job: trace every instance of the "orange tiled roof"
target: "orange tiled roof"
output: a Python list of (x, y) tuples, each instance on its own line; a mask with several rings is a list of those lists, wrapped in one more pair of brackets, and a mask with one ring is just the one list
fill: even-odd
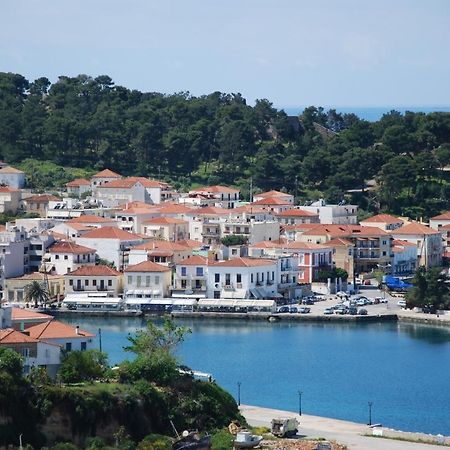
[(396, 239), (392, 241), (392, 245), (400, 246), (404, 246), (417, 247), (417, 245), (413, 243), (407, 242), (409, 241), (399, 240)]
[(82, 178), (78, 178), (66, 183), (66, 187), (75, 187), (86, 186), (90, 186), (91, 183), (86, 179)]
[(105, 169), (92, 176), (92, 178), (121, 178), (121, 175), (109, 169)]
[(201, 242), (189, 239), (185, 239), (187, 240), (183, 240), (177, 241), (178, 244), (184, 246), (194, 249), (198, 249), (202, 247), (203, 247), (203, 243)]
[(340, 246), (345, 246), (345, 247), (349, 246), (353, 246), (354, 244), (350, 241), (346, 239), (342, 238), (334, 238), (327, 242), (327, 245), (335, 247)]
[(290, 205), (290, 203), (278, 197), (270, 197), (266, 198), (263, 198), (259, 200), (252, 202), (251, 205)]
[(178, 263), (178, 265), (183, 266), (192, 266), (207, 265), (209, 260), (205, 257), (198, 255), (194, 255)]
[(281, 212), (276, 214), (277, 217), (318, 217), (318, 214), (304, 210), (297, 208), (293, 208)]
[(148, 225), (155, 224), (185, 224), (189, 223), (183, 220), (169, 217), (156, 217), (151, 219), (150, 219), (143, 222), (143, 224), (150, 224)]
[(216, 193), (236, 193), (241, 192), (237, 189), (231, 188), (226, 186), (218, 185), (212, 185), (214, 186), (210, 186), (200, 187), (192, 190), (189, 192), (197, 192)]
[(450, 220), (450, 211), (448, 211), (441, 214), (431, 218), (430, 220)]
[(157, 240), (153, 239), (154, 240), (149, 240), (141, 244), (132, 247), (132, 250), (147, 250), (147, 251), (159, 249), (164, 249), (174, 251), (187, 251), (192, 249), (187, 246), (183, 245), (179, 242), (174, 242), (161, 240)]
[(78, 216), (80, 217), (75, 217), (65, 222), (66, 223), (70, 224), (79, 223), (109, 223), (114, 222), (114, 219), (97, 216), (95, 215), (85, 214), (83, 215)]
[(11, 344), (32, 343), (36, 343), (40, 342), (35, 338), (20, 332), (13, 329), (0, 329), (0, 344)]
[(170, 186), (166, 183), (155, 180), (151, 180), (147, 178), (143, 177), (128, 177), (121, 179), (111, 181), (100, 186), (97, 188), (108, 188), (129, 189), (138, 183), (142, 185), (147, 188), (164, 188)]
[(15, 174), (24, 173), (24, 172), (18, 169), (14, 168), (10, 166), (8, 166), (0, 169), (0, 173), (9, 174)]
[(268, 212), (264, 207), (260, 206), (255, 206), (251, 204), (246, 204), (232, 209), (228, 212), (232, 215), (240, 213), (251, 213), (249, 214), (263, 213), (268, 214)]
[(95, 337), (95, 335), (84, 330), (78, 329), (78, 334), (76, 327), (66, 324), (56, 320), (53, 320), (46, 322), (29, 327), (27, 330), (32, 338), (43, 340), (48, 339), (73, 338)]
[(196, 210), (196, 208), (187, 206), (180, 204), (167, 204), (159, 208), (158, 212), (161, 214), (186, 214)]
[(44, 195), (36, 195), (23, 199), (28, 203), (47, 203), (50, 201), (58, 201), (61, 199), (57, 197), (56, 196), (47, 194), (42, 194)]
[(67, 276), (121, 276), (121, 272), (118, 271), (108, 266), (104, 265), (95, 265), (89, 266), (85, 265), (78, 268), (64, 275)]
[(392, 230), (392, 234), (397, 235), (430, 235), (439, 234), (439, 231), (432, 229), (425, 225), (416, 222), (412, 222), (401, 227), (393, 231)]
[(259, 194), (255, 194), (254, 197), (263, 198), (283, 197), (293, 196), (290, 194), (275, 190), (271, 190), (271, 191), (264, 192)]
[(234, 259), (217, 262), (211, 265), (215, 267), (247, 267), (266, 266), (275, 264), (273, 260), (264, 259), (258, 258), (247, 258), (239, 257)]
[(105, 227), (99, 228), (89, 231), (83, 235), (83, 238), (96, 239), (117, 239), (121, 241), (126, 241), (139, 240), (143, 239), (141, 237), (129, 232), (116, 227), (107, 226)]
[(6, 193), (19, 192), (19, 190), (8, 186), (0, 186), (0, 193)]
[(51, 246), (49, 249), (49, 253), (58, 253), (81, 254), (86, 254), (95, 253), (97, 250), (82, 246), (77, 244), (70, 241), (59, 241)]
[(394, 216), (387, 214), (378, 214), (361, 221), (361, 223), (380, 223), (393, 224), (401, 222), (403, 222), (402, 220)]
[(124, 271), (125, 272), (168, 272), (172, 270), (169, 267), (161, 265), (151, 261), (143, 261), (143, 262), (133, 265), (127, 267)]
[(130, 208), (140, 208), (153, 209), (158, 208), (158, 206), (152, 205), (144, 202), (138, 201), (131, 201), (133, 202), (129, 202), (119, 205), (117, 209), (126, 210)]
[(13, 321), (28, 320), (32, 319), (39, 320), (52, 320), (53, 318), (52, 316), (45, 314), (36, 312), (31, 310), (13, 307), (12, 309), (11, 316)]
[(214, 215), (212, 216), (219, 215), (229, 215), (233, 210), (228, 209), (224, 208), (216, 207), (208, 206), (210, 207), (202, 207), (197, 209), (191, 210), (193, 211), (188, 213), (188, 214), (193, 215)]

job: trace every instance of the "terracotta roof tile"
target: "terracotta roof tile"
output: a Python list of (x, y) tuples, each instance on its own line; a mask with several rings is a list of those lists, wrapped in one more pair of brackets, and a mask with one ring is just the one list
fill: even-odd
[(145, 250), (150, 251), (148, 250), (164, 249), (174, 251), (188, 251), (192, 249), (187, 246), (183, 245), (178, 242), (174, 242), (161, 240), (148, 240), (148, 241), (138, 245), (132, 247), (132, 250)]
[(292, 195), (290, 194), (275, 190), (271, 190), (271, 191), (264, 192), (259, 194), (255, 194), (254, 197), (263, 198), (283, 197), (292, 197)]
[(7, 186), (0, 186), (0, 193), (6, 193), (19, 192), (19, 190), (18, 189)]
[(207, 265), (209, 260), (205, 257), (198, 255), (194, 255), (178, 263), (177, 265), (182, 266), (194, 266)]
[(276, 214), (277, 217), (318, 217), (318, 214), (308, 211), (297, 208), (293, 208), (281, 212)]
[(36, 343), (40, 342), (35, 338), (20, 332), (13, 329), (0, 329), (0, 344), (9, 344), (32, 343)]
[(189, 239), (185, 239), (187, 240), (183, 240), (177, 241), (178, 244), (184, 246), (194, 249), (198, 249), (202, 247), (203, 247), (203, 243), (201, 242)]
[(66, 187), (75, 187), (86, 186), (90, 186), (91, 183), (86, 179), (82, 178), (78, 178), (66, 183)]
[(60, 322), (56, 320), (53, 320), (46, 322), (29, 327), (27, 330), (32, 338), (43, 340), (50, 339), (70, 338), (74, 338), (95, 337), (95, 335), (86, 331), (78, 329), (78, 333), (76, 327)]
[(78, 268), (64, 275), (65, 276), (122, 276), (121, 272), (118, 271), (108, 266), (104, 265), (86, 265)]
[(448, 211), (441, 214), (431, 218), (430, 220), (450, 220), (450, 211)]
[(241, 192), (237, 189), (231, 188), (226, 186), (218, 185), (214, 185), (212, 186), (206, 186), (193, 189), (189, 192), (197, 193), (195, 192), (203, 193), (201, 192), (212, 193), (236, 193)]
[(58, 201), (61, 199), (57, 197), (56, 196), (47, 194), (42, 194), (44, 195), (36, 195), (23, 199), (28, 203), (47, 203), (50, 201)]
[(251, 205), (290, 205), (290, 203), (278, 197), (270, 197), (266, 198), (263, 198), (259, 200), (252, 202)]
[(425, 225), (415, 222), (411, 222), (413, 223), (406, 224), (396, 230), (392, 231), (392, 234), (397, 235), (430, 235), (439, 234), (439, 231), (432, 229)]
[(5, 174), (23, 174), (24, 172), (18, 169), (14, 168), (10, 166), (8, 166), (0, 169), (0, 173)]
[(208, 206), (210, 207), (203, 207), (193, 210), (187, 214), (192, 215), (210, 215), (214, 216), (221, 215), (229, 215), (233, 210), (228, 209), (224, 208), (216, 207)]
[(43, 320), (51, 320), (54, 318), (51, 316), (46, 314), (40, 313), (30, 310), (21, 308), (17, 308), (13, 307), (12, 309), (11, 316), (13, 321), (28, 320), (33, 319), (42, 321)]
[(404, 222), (400, 219), (394, 216), (387, 214), (379, 214), (374, 216), (372, 216), (360, 222), (363, 223), (385, 223), (390, 224), (400, 223)]
[(96, 229), (89, 231), (83, 235), (83, 238), (96, 239), (117, 239), (121, 241), (133, 241), (142, 240), (141, 237), (129, 232), (116, 227), (107, 226), (107, 227), (96, 228)]
[(161, 265), (151, 261), (144, 261), (140, 263), (135, 265), (128, 266), (124, 271), (127, 272), (168, 272), (172, 270), (169, 267)]
[(245, 258), (239, 257), (228, 260), (222, 261), (211, 264), (215, 267), (247, 267), (266, 266), (275, 264), (276, 263), (272, 260), (257, 258)]
[(156, 217), (151, 219), (150, 219), (143, 222), (143, 224), (147, 224), (149, 225), (153, 224), (157, 225), (161, 225), (168, 224), (166, 225), (173, 224), (179, 224), (179, 225), (183, 224), (187, 224), (188, 222), (183, 220), (169, 217)]
[(71, 224), (78, 223), (110, 223), (116, 221), (112, 218), (107, 218), (94, 215), (86, 214), (84, 214), (66, 221), (65, 223)]
[(121, 175), (109, 169), (105, 169), (92, 176), (92, 178), (121, 178)]
[(58, 253), (81, 254), (86, 254), (95, 253), (97, 250), (82, 246), (77, 244), (70, 241), (61, 241), (52, 245), (49, 249), (49, 253)]

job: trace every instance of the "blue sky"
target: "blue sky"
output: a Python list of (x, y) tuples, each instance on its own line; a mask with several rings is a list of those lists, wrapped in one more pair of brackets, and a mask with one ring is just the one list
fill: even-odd
[(146, 91), (172, 92), (189, 91), (196, 96), (218, 90), (224, 92), (240, 92), (251, 102), (256, 98), (268, 98), (278, 107), (309, 105), (344, 106), (421, 106), (450, 105), (450, 0), (227, 0), (81, 0), (75, 1), (53, 0), (2, 0), (0, 4), (0, 71), (17, 72), (31, 79), (46, 75), (53, 82), (60, 75), (109, 74), (117, 84)]

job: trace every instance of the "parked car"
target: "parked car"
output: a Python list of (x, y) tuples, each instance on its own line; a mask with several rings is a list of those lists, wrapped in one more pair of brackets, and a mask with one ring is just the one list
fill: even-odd
[(436, 308), (427, 306), (426, 306), (422, 308), (422, 312), (424, 313), (431, 314), (436, 314)]
[(352, 306), (348, 309), (348, 314), (351, 315), (356, 315), (357, 313), (357, 308)]
[(304, 314), (310, 313), (311, 309), (312, 308), (306, 307), (300, 307), (299, 309), (299, 313)]
[(347, 314), (348, 310), (348, 308), (346, 307), (342, 307), (337, 309), (333, 312), (336, 314), (343, 315)]
[(290, 311), (290, 310), (289, 306), (280, 306), (277, 310), (278, 313), (289, 313)]
[(306, 298), (302, 300), (302, 304), (307, 305), (314, 305), (314, 300), (310, 298)]
[(330, 315), (334, 313), (333, 309), (329, 308), (327, 308), (325, 309), (323, 314), (328, 315)]
[(298, 313), (299, 311), (297, 307), (290, 306), (292, 307), (289, 308), (289, 312), (292, 313)]
[(362, 308), (360, 309), (359, 309), (357, 314), (360, 315), (367, 315), (368, 313), (367, 309)]
[(406, 300), (399, 300), (397, 303), (397, 305), (403, 308), (407, 307), (406, 306)]
[(366, 304), (366, 300), (362, 299), (359, 299), (356, 301), (356, 305), (359, 306), (365, 306)]

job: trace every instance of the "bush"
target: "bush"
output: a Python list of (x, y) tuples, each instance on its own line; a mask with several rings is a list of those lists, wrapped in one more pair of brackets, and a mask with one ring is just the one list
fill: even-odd
[(215, 450), (229, 450), (233, 448), (233, 443), (234, 437), (230, 433), (227, 428), (223, 428), (225, 429), (218, 430), (212, 434), (211, 440), (212, 448)]
[(107, 355), (97, 350), (89, 350), (85, 351), (70, 351), (65, 354), (58, 372), (63, 382), (70, 383), (75, 383), (97, 379), (103, 377), (107, 366)]

